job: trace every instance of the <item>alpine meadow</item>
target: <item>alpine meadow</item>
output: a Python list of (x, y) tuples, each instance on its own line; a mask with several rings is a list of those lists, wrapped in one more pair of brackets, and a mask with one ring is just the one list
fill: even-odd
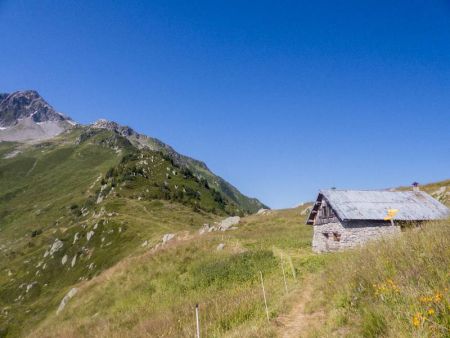
[(0, 0), (0, 338), (450, 338), (450, 1), (430, 1), (272, 1), (136, 1)]

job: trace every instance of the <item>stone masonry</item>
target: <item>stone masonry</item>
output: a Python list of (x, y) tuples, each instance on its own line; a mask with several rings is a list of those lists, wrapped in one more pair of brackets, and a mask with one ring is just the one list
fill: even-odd
[(314, 231), (312, 245), (313, 252), (328, 252), (341, 250), (360, 246), (371, 240), (374, 240), (395, 235), (401, 232), (400, 226), (396, 225), (391, 225), (390, 222), (384, 222), (353, 221), (341, 223), (339, 222), (328, 223), (321, 225), (314, 225)]

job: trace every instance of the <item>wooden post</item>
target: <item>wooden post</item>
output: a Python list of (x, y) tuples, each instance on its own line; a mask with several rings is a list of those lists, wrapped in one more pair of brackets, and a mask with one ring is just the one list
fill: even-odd
[(267, 320), (269, 323), (270, 319), (269, 321), (269, 315), (267, 303), (265, 291), (263, 279), (262, 273), (263, 272), (259, 271), (260, 272), (260, 276), (262, 287), (263, 294), (265, 306)]
[(295, 271), (294, 265), (293, 265), (291, 257), (289, 255), (289, 261), (293, 276), (295, 281), (297, 282), (297, 277)]
[(285, 272), (283, 264), (283, 254), (281, 254), (281, 266), (283, 275), (285, 290), (286, 294), (288, 293), (288, 289), (286, 279)]
[(199, 316), (199, 306), (200, 305), (196, 304), (195, 313), (196, 311), (196, 338), (200, 338), (200, 333)]

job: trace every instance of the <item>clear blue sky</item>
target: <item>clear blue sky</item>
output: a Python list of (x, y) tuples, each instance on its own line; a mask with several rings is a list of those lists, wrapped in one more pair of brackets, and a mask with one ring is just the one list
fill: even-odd
[(423, 183), (450, 177), (450, 3), (446, 1), (232, 1), (59, 1), (0, 1), (0, 91), (7, 92), (22, 89), (36, 89), (57, 109), (84, 124), (103, 117), (131, 126), (140, 132), (160, 138), (183, 153), (205, 161), (213, 171), (231, 182), (246, 194), (257, 197), (272, 207), (289, 207), (306, 200), (313, 200), (319, 188), (380, 188), (409, 184), (414, 181)]

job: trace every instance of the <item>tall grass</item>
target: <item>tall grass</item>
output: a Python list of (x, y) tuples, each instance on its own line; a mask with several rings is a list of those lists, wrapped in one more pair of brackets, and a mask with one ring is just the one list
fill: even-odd
[(429, 223), (420, 228), (409, 229), (397, 238), (373, 243), (361, 249), (336, 255), (318, 280), (317, 292), (319, 296), (313, 307), (326, 309), (329, 319), (319, 332), (311, 332), (311, 335), (326, 336), (336, 335), (340, 336), (373, 337), (450, 337), (450, 299), (449, 295), (450, 277), (450, 223), (446, 221), (441, 223)]

